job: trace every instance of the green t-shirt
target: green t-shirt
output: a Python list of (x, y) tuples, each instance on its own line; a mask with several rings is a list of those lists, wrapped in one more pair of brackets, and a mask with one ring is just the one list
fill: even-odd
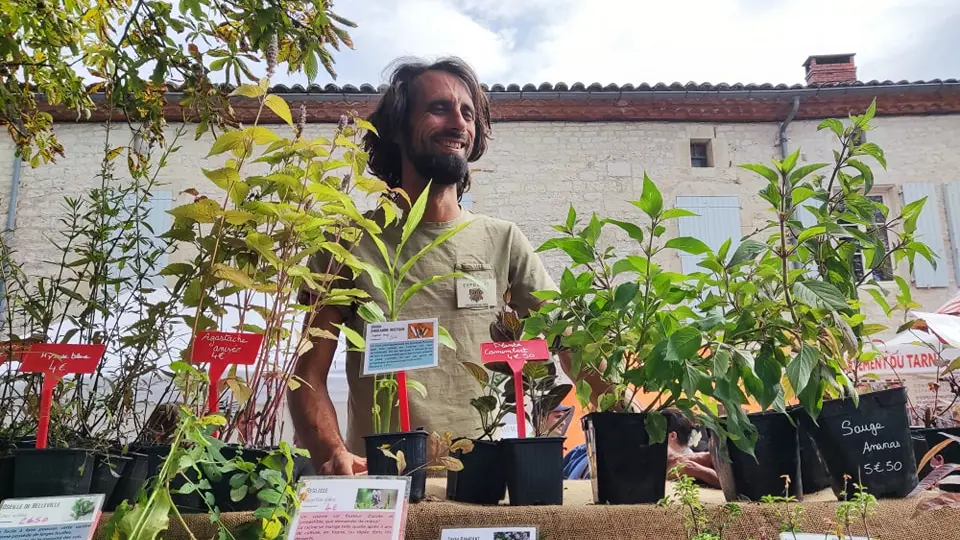
[[(441, 432), (452, 431), (454, 435), (472, 437), (479, 434), (479, 416), (469, 404), (471, 399), (480, 395), (480, 387), (461, 363), (467, 361), (479, 363), (480, 343), (491, 341), (489, 329), (503, 303), (503, 294), (509, 287), (512, 301), (523, 317), (540, 302), (532, 292), (556, 288), (529, 241), (514, 223), (463, 210), (456, 219), (443, 223), (422, 222), (404, 246), (400, 260), (407, 260), (447, 230), (465, 221), (472, 223), (422, 258), (412, 267), (401, 286), (401, 290), (422, 279), (457, 272), (469, 273), (482, 283), (495, 285), (495, 291), (484, 290), (479, 302), (477, 288), (462, 285), (461, 298), (458, 305), (457, 282), (465, 278), (442, 280), (422, 289), (404, 306), (399, 318), (403, 320), (437, 317), (440, 325), (449, 331), (457, 345), (456, 351), (440, 346), (439, 367), (408, 372), (408, 377), (423, 384), (428, 391), (425, 399), (415, 392), (409, 392), (411, 427)], [(349, 388), (346, 445), (351, 452), (364, 456), (363, 436), (372, 433), (373, 377), (361, 376), (362, 352), (347, 352), (346, 372)], [(382, 267), (382, 260), (374, 242), (365, 235), (352, 251), (359, 260)], [(383, 307), (386, 303), (365, 272), (355, 279), (337, 281), (337, 287), (363, 289)], [(364, 334), (364, 323), (354, 308), (343, 307), (345, 324)], [(384, 231), (381, 238), (392, 249), (400, 239), (401, 227), (393, 226)], [(309, 261), (313, 272), (325, 272), (327, 259), (316, 256)], [(392, 416), (395, 425), (397, 414), (395, 410)]]

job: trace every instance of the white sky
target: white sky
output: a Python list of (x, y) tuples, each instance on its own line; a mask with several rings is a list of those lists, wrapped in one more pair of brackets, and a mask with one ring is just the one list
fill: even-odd
[[(960, 78), (960, 0), (418, 0), (338, 0), (335, 11), (359, 24), (351, 33), (357, 50), (336, 54), (338, 84), (381, 83), (386, 66), (399, 55), (434, 57), (453, 53), (472, 63), (485, 83), (598, 82), (602, 83), (711, 82), (802, 83), (802, 62), (811, 54), (856, 53), (859, 80)], [(290, 77), (284, 74), (276, 76), (274, 83), (306, 82), (304, 75)], [(317, 82), (324, 84), (331, 82), (325, 72)]]

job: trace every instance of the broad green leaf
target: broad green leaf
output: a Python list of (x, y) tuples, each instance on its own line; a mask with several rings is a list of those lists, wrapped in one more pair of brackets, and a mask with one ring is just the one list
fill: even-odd
[(643, 242), (643, 230), (638, 226), (628, 222), (612, 219), (605, 219), (603, 222), (612, 224), (618, 227), (628, 233), (629, 237), (639, 242)]
[(651, 444), (657, 444), (666, 440), (667, 432), (667, 419), (662, 413), (651, 411), (653, 412), (647, 414), (644, 419), (645, 427)]
[(778, 182), (779, 178), (776, 171), (760, 164), (743, 164), (739, 166), (742, 168), (759, 174), (771, 182), (774, 183)]
[(268, 235), (253, 230), (248, 232), (245, 241), (246, 245), (266, 259), (276, 264), (280, 264), (279, 258), (274, 254), (273, 250), (274, 240)]
[(357, 332), (345, 324), (339, 324), (333, 324), (343, 332), (347, 339), (354, 348), (359, 349), (365, 349), (365, 339)]
[(593, 250), (584, 238), (577, 237), (565, 237), (561, 238), (553, 238), (548, 240), (535, 251), (540, 252), (555, 249), (559, 249), (565, 252), (575, 264), (585, 264), (593, 262), (595, 258)]
[(925, 204), (927, 197), (923, 197), (906, 205), (902, 210), (901, 214), (904, 220), (903, 229), (906, 234), (913, 234), (916, 230), (916, 225), (919, 217)]
[(257, 220), (257, 216), (250, 212), (243, 210), (228, 210), (223, 213), (224, 220), (231, 225), (239, 226), (243, 225), (249, 221), (255, 222)]
[(799, 158), (800, 149), (798, 148), (791, 153), (782, 161), (780, 166), (783, 173), (786, 174), (792, 171), (796, 165)]
[(672, 208), (664, 211), (661, 216), (661, 220), (665, 220), (683, 217), (697, 217), (700, 215), (689, 210), (680, 208)]
[(843, 124), (839, 119), (833, 118), (829, 118), (822, 121), (818, 126), (817, 130), (829, 129), (839, 138), (843, 137), (844, 128)]
[(807, 240), (816, 236), (822, 235), (827, 233), (827, 227), (823, 225), (816, 225), (803, 230), (797, 238), (797, 243), (801, 244)]
[(250, 276), (241, 270), (220, 263), (214, 264), (213, 275), (218, 278), (225, 280), (237, 286), (247, 288), (254, 288), (254, 282)]
[(216, 186), (225, 191), (229, 190), (233, 183), (241, 181), (239, 173), (235, 168), (229, 167), (225, 167), (214, 170), (201, 169), (204, 175), (213, 182)]
[(454, 227), (445, 231), (430, 243), (413, 256), (401, 266), (398, 272), (397, 279), (399, 281), (403, 280), (409, 270), (425, 255), (445, 242), (471, 224), (473, 220), (461, 223)]
[(235, 378), (229, 378), (225, 380), (228, 387), (229, 387), (239, 405), (243, 405), (245, 403), (252, 397), (253, 393), (252, 389), (239, 379)]
[(565, 226), (567, 230), (572, 230), (576, 224), (577, 213), (573, 205), (571, 205), (568, 210), (566, 219)]
[(576, 381), (576, 395), (581, 407), (586, 407), (592, 400), (592, 388), (588, 381), (582, 379)]
[(886, 299), (882, 291), (878, 289), (873, 287), (868, 287), (870, 288), (865, 288), (866, 292), (871, 295), (875, 302), (883, 309), (886, 314), (889, 314), (891, 310), (889, 303)]
[(194, 266), (189, 263), (179, 262), (169, 264), (160, 271), (160, 275), (165, 276), (185, 276), (190, 274), (194, 270)]
[(165, 489), (157, 489), (152, 497), (147, 499), (146, 504), (137, 504), (122, 518), (118, 528), (125, 533), (124, 538), (143, 540), (156, 540), (160, 534), (164, 533), (169, 528), (169, 517), (173, 507), (169, 491)]
[(640, 200), (631, 202), (649, 216), (652, 217), (659, 216), (662, 210), (663, 201), (661, 193), (655, 184), (646, 173), (644, 173), (643, 186)]
[(185, 219), (200, 223), (214, 223), (222, 210), (218, 202), (208, 198), (182, 205), (167, 211), (170, 214), (179, 219)]
[(792, 293), (795, 299), (811, 307), (822, 309), (827, 309), (839, 311), (848, 311), (849, 307), (844, 297), (842, 292), (833, 285), (822, 281), (810, 280), (796, 282), (792, 288)]
[(264, 103), (270, 110), (289, 125), (293, 127), (293, 121), (289, 105), (278, 95), (271, 94), (266, 96)]
[(800, 351), (789, 363), (786, 368), (787, 377), (794, 391), (795, 395), (800, 395), (808, 383), (813, 370), (817, 367), (819, 359), (819, 354), (816, 348), (804, 343), (801, 347)]
[[(810, 174), (830, 165), (826, 163), (815, 163), (813, 164), (804, 165), (794, 170), (789, 177), (791, 184), (795, 184)], [(796, 198), (796, 191), (794, 191), (794, 198)], [(797, 204), (796, 199), (793, 204)]]
[(701, 332), (696, 328), (692, 326), (686, 326), (678, 330), (669, 336), (667, 341), (666, 358), (667, 362), (681, 362), (697, 355), (701, 345), (702, 339)]
[(690, 254), (697, 255), (708, 253), (712, 250), (708, 247), (705, 243), (698, 239), (691, 237), (679, 237), (668, 240), (665, 245), (666, 248), (676, 249)]
[(251, 98), (257, 98), (265, 94), (265, 89), (259, 85), (251, 84), (242, 84), (228, 95), (231, 96), (241, 96)]
[(233, 131), (228, 131), (220, 135), (213, 144), (207, 157), (224, 153), (232, 150), (242, 143), (244, 138), (244, 133), (241, 131), (235, 130)]
[(792, 202), (795, 207), (799, 207), (800, 204), (808, 199), (816, 193), (813, 189), (804, 186), (800, 186), (792, 190), (791, 196)]
[(245, 129), (244, 132), (245, 136), (251, 137), (254, 143), (260, 145), (273, 143), (281, 138), (278, 135), (268, 128), (260, 126), (254, 126)]
[(362, 129), (373, 133), (378, 135), (378, 132), (374, 125), (362, 118), (358, 117), (353, 119), (359, 129)]
[(750, 238), (747, 238), (742, 241), (726, 266), (728, 269), (736, 267), (736, 266), (753, 260), (768, 247), (766, 244)]
[(427, 390), (425, 386), (420, 382), (412, 379), (408, 377), (406, 385), (408, 389), (412, 389), (418, 393), (422, 398), (427, 399)]
[(730, 366), (732, 359), (732, 355), (729, 349), (723, 346), (718, 346), (717, 349), (713, 355), (713, 361), (714, 375), (719, 378), (725, 377), (727, 371)]

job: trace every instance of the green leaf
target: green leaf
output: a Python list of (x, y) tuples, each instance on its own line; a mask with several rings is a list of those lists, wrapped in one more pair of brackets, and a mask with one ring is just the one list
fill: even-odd
[(902, 210), (901, 214), (904, 220), (903, 229), (906, 234), (913, 234), (916, 230), (916, 225), (919, 217), (925, 204), (927, 197), (923, 197), (906, 205)]
[(486, 386), (490, 381), (489, 373), (485, 368), (478, 364), (471, 362), (463, 362), (461, 363), (480, 385)]
[(465, 274), (461, 272), (455, 272), (442, 275), (429, 277), (415, 283), (406, 289), (401, 295), (396, 311), (399, 314), (405, 304), (420, 290), (434, 283), (441, 281), (465, 276)]
[(237, 130), (232, 131), (228, 131), (219, 136), (214, 143), (207, 157), (218, 155), (231, 150), (242, 144), (244, 137), (244, 132)]
[(309, 49), (304, 52), (304, 69), (308, 79), (308, 83), (312, 83), (317, 78), (319, 67), (315, 52), (311, 49)]
[(401, 241), (395, 250), (398, 257), (403, 247), (422, 219), (431, 187), (432, 181), (430, 181), (420, 194), (413, 206), (406, 214), (401, 236)]
[(279, 258), (274, 254), (273, 250), (274, 240), (268, 235), (253, 230), (248, 232), (245, 238), (245, 242), (247, 246), (255, 251), (266, 259), (276, 264), (280, 263)]
[(795, 395), (800, 395), (807, 385), (810, 379), (811, 374), (818, 364), (819, 356), (818, 350), (804, 342), (800, 351), (790, 362), (786, 368), (787, 377), (794, 391)]
[(841, 138), (843, 137), (844, 127), (843, 123), (839, 119), (833, 118), (829, 118), (822, 121), (818, 126), (818, 131), (825, 129), (830, 129), (837, 137)]
[(568, 210), (566, 219), (565, 226), (567, 230), (572, 231), (572, 230), (576, 224), (576, 220), (577, 216), (575, 208), (571, 205)]
[(771, 182), (774, 183), (778, 182), (779, 178), (777, 172), (770, 168), (760, 164), (743, 164), (739, 166), (742, 168), (759, 174)]
[(588, 381), (584, 379), (576, 381), (576, 395), (581, 406), (585, 407), (592, 401), (592, 388)]
[[(230, 499), (235, 502), (238, 502), (242, 500), (247, 496), (248, 490), (248, 486), (244, 484), (236, 488), (230, 490)], [(237, 475), (233, 476), (243, 478), (241, 475)]]
[(374, 323), (385, 322), (386, 318), (382, 308), (375, 302), (370, 301), (360, 304), (357, 309), (358, 313), (365, 322)]
[(880, 147), (873, 143), (865, 143), (857, 147), (858, 153), (862, 153), (872, 156), (885, 170), (887, 166), (884, 153)]
[(882, 291), (878, 289), (873, 287), (868, 287), (870, 288), (865, 288), (866, 292), (871, 295), (875, 302), (883, 309), (886, 314), (890, 314), (891, 310), (889, 303), (886, 299)]
[(189, 263), (180, 262), (169, 264), (160, 271), (160, 275), (165, 276), (186, 276), (193, 272), (194, 266)]
[(269, 144), (274, 142), (280, 140), (279, 136), (271, 130), (262, 126), (255, 126), (244, 129), (245, 136), (251, 137), (254, 143), (260, 145)]
[(614, 295), (614, 300), (613, 307), (616, 309), (623, 309), (635, 298), (639, 289), (639, 284), (632, 281), (627, 281), (617, 286)]
[[(815, 163), (802, 166), (794, 170), (789, 177), (791, 184), (795, 184), (810, 174), (830, 165), (826, 163)], [(796, 193), (794, 190), (794, 198), (796, 198)], [(797, 204), (796, 199), (793, 204)]]
[(612, 219), (605, 219), (603, 223), (608, 223), (616, 226), (625, 231), (630, 237), (638, 242), (642, 242), (644, 237), (642, 229), (636, 225), (628, 222)]
[(800, 149), (798, 148), (791, 153), (782, 161), (780, 166), (781, 170), (784, 174), (788, 173), (794, 169), (799, 158)]
[(796, 282), (792, 288), (792, 293), (795, 299), (811, 307), (821, 309), (827, 309), (839, 311), (848, 311), (849, 307), (841, 291), (831, 284), (822, 281), (810, 280)]
[(455, 235), (474, 222), (472, 220), (461, 223), (454, 227), (445, 231), (430, 243), (409, 259), (400, 267), (397, 277), (398, 282), (402, 280), (413, 266), (418, 261), (429, 252), (446, 242)]
[(540, 252), (555, 249), (559, 249), (565, 252), (575, 264), (585, 264), (593, 262), (595, 258), (593, 250), (584, 238), (577, 237), (566, 237), (562, 238), (554, 238), (548, 240), (535, 251)]
[(223, 213), (224, 220), (231, 225), (240, 226), (245, 224), (250, 221), (257, 221), (257, 216), (250, 212), (243, 210), (228, 210)]
[(365, 349), (365, 339), (357, 332), (355, 330), (344, 324), (336, 323), (338, 324), (333, 324), (343, 332), (352, 346), (357, 349)]
[(228, 281), (237, 286), (245, 288), (253, 288), (255, 284), (251, 277), (246, 273), (239, 269), (228, 266), (221, 263), (214, 264), (213, 273), (214, 277)]
[(182, 205), (167, 211), (170, 214), (179, 219), (185, 219), (200, 223), (214, 223), (222, 210), (218, 202), (209, 198)]
[(291, 112), (288, 104), (278, 95), (271, 94), (266, 96), (264, 103), (270, 110), (289, 125), (293, 127), (293, 122)]
[(667, 420), (664, 415), (655, 411), (653, 411), (645, 416), (644, 422), (651, 444), (661, 443), (666, 440), (667, 430)]
[(797, 238), (797, 243), (801, 244), (807, 240), (816, 236), (822, 235), (827, 233), (827, 227), (824, 225), (816, 225), (803, 230)]
[(665, 245), (666, 248), (676, 249), (690, 254), (697, 255), (708, 253), (712, 250), (708, 247), (705, 243), (698, 239), (691, 237), (678, 237), (667, 241)]
[(666, 220), (683, 217), (697, 217), (700, 215), (689, 210), (680, 208), (672, 208), (664, 211), (661, 216), (661, 220)]
[(713, 361), (714, 375), (718, 378), (724, 378), (732, 360), (732, 355), (729, 349), (723, 346), (718, 346), (716, 351), (713, 355)]
[(127, 534), (124, 538), (143, 540), (156, 540), (160, 534), (167, 530), (169, 526), (169, 517), (173, 507), (169, 490), (160, 488), (156, 490), (153, 497), (147, 499), (146, 504), (138, 504), (123, 517), (119, 528)]
[(447, 329), (441, 326), (438, 326), (438, 338), (439, 344), (448, 348), (452, 350), (457, 350), (457, 346), (451, 335)]
[(412, 379), (408, 377), (406, 385), (408, 389), (411, 389), (417, 392), (422, 398), (427, 399), (427, 390), (425, 386), (420, 382)]
[(767, 249), (767, 245), (751, 238), (747, 238), (742, 241), (725, 267), (730, 269), (747, 262), (753, 260), (761, 253)]
[(631, 202), (639, 208), (651, 218), (660, 215), (663, 203), (662, 196), (657, 187), (645, 172), (644, 174), (643, 187), (640, 200)]
[(201, 170), (205, 176), (213, 182), (216, 186), (225, 191), (229, 190), (234, 183), (240, 181), (240, 177), (239, 173), (235, 168), (229, 167), (225, 167), (214, 170), (208, 170), (201, 168)]
[(686, 326), (678, 330), (669, 336), (667, 343), (666, 356), (666, 361), (681, 362), (697, 355), (701, 345), (702, 339), (701, 332), (696, 328), (692, 326)]
[(228, 95), (231, 96), (242, 96), (250, 98), (257, 98), (265, 94), (265, 89), (257, 84), (242, 84)]

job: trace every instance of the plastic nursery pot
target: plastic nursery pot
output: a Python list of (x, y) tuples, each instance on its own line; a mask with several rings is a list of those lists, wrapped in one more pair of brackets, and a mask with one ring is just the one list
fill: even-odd
[(650, 444), (645, 424), (646, 413), (633, 413), (595, 412), (584, 416), (581, 421), (585, 435), (595, 504), (631, 504), (654, 503), (663, 498), (665, 491), (667, 468), (667, 442)]
[(819, 425), (814, 432), (816, 440), (831, 476), (833, 490), (839, 497), (846, 487), (849, 494), (855, 483), (862, 484), (868, 492), (878, 498), (901, 498), (906, 496), (918, 483), (906, 393), (904, 388), (894, 388), (860, 395), (858, 407), (850, 398), (825, 401), (817, 421)]
[(92, 451), (80, 449), (20, 449), (15, 452), (15, 465), (13, 485), (13, 497), (18, 498), (89, 494), (94, 471), (95, 455)]
[[(147, 458), (147, 479), (152, 478), (158, 475), (171, 449), (170, 445), (152, 445), (150, 446), (138, 446), (130, 448), (137, 453), (145, 454)], [(181, 513), (204, 513), (208, 511), (199, 493), (195, 491), (188, 494), (171, 493), (171, 500)], [(179, 476), (170, 482), (171, 491), (181, 488), (186, 482), (183, 477)], [(195, 470), (190, 470), (185, 473), (191, 480), (197, 482), (199, 478)]]
[(540, 505), (561, 505), (563, 501), (563, 443), (566, 437), (536, 437), (523, 439), (517, 438), (504, 439), (500, 442), (506, 466), (506, 482), (509, 493), (509, 504), (513, 506)]
[(148, 476), (149, 458), (146, 454), (128, 452), (122, 455), (129, 459), (122, 470), (111, 495), (106, 499), (103, 510), (108, 512), (114, 510), (125, 500), (132, 504), (136, 502), (138, 491), (145, 486)]
[(506, 493), (506, 476), (502, 458), (501, 446), (499, 441), (473, 440), (474, 446), (470, 453), (454, 452), (453, 457), (460, 459), (464, 467), (462, 471), (447, 471), (447, 490), (446, 495), (448, 500), (477, 504), (496, 505), (503, 499)]
[[(775, 411), (747, 414), (753, 425), (758, 429), (758, 439), (754, 448), (755, 458), (742, 451), (733, 444), (728, 444), (732, 472), (733, 490), (737, 495), (736, 500), (743, 498), (758, 501), (765, 495), (782, 496), (785, 491), (785, 482), (783, 476), (788, 475), (790, 479), (789, 494), (801, 499), (803, 493), (798, 432), (788, 415)], [(721, 481), (730, 480), (721, 475)]]
[[(241, 471), (233, 471), (222, 475), (221, 479), (215, 482), (211, 481), (211, 485), (216, 506), (222, 511), (229, 512), (251, 511), (256, 509), (262, 504), (255, 493), (249, 493), (238, 501), (234, 501), (231, 495), (232, 488), (231, 479), (235, 476), (247, 474)], [(227, 459), (232, 461), (239, 453), (244, 461), (258, 465), (255, 470), (261, 470), (263, 466), (259, 466), (259, 461), (268, 455), (268, 450), (245, 448), (234, 445), (228, 445), (221, 449), (221, 454)]]
[(15, 459), (13, 455), (8, 454), (0, 458), (0, 501), (9, 498), (13, 495), (13, 483)]
[[(929, 449), (940, 443), (947, 438), (940, 433), (946, 433), (955, 436), (960, 436), (960, 427), (949, 427), (945, 428), (929, 428), (915, 429), (914, 431), (923, 435), (926, 440)], [(945, 463), (951, 463), (960, 464), (960, 442), (953, 442), (937, 453), (943, 457)]]
[(802, 487), (803, 494), (810, 494), (819, 492), (831, 486), (831, 478), (828, 472), (822, 455), (819, 450), (809, 427), (812, 423), (806, 410), (800, 407), (787, 409), (796, 424), (799, 447)]
[(91, 482), (90, 494), (103, 494), (106, 501), (110, 501), (121, 478), (126, 469), (133, 461), (132, 457), (113, 454), (101, 453), (97, 453), (95, 457), (93, 475)]
[(426, 471), (424, 467), (427, 461), (427, 442), (429, 435), (426, 431), (403, 432), (371, 435), (364, 437), (368, 471), (369, 476), (398, 476), (397, 462), (383, 453), (380, 448), (386, 445), (391, 452), (395, 454), (399, 451), (403, 451), (407, 466), (403, 474), (406, 475), (408, 471), (419, 469), (411, 475), (411, 484), (409, 498), (409, 502), (419, 502), (424, 498), (426, 483)]

